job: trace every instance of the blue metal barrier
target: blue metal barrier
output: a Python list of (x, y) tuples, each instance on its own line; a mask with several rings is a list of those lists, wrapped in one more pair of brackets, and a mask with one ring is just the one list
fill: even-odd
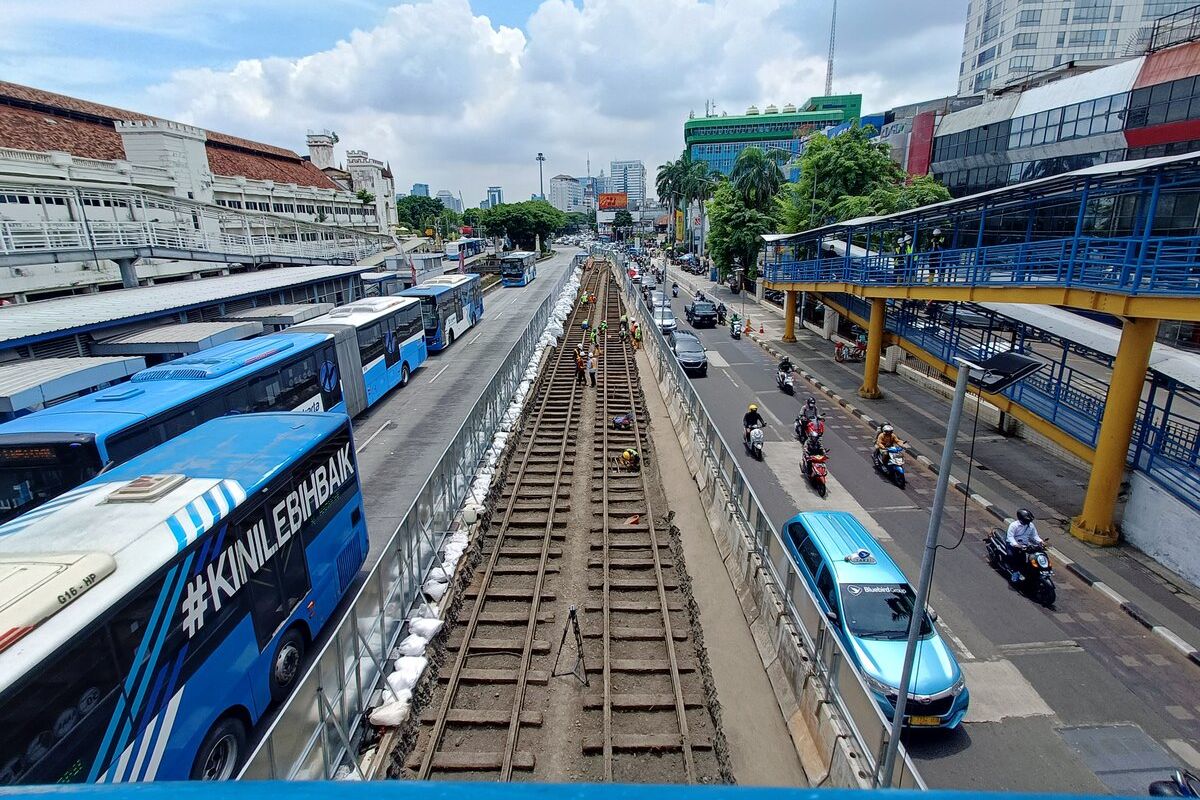
[(815, 259), (800, 259), (781, 248), (769, 249), (763, 272), (767, 282), (844, 282), (864, 285), (1015, 286), (1078, 288), (1133, 295), (1173, 295), (1200, 296), (1200, 236), (1162, 237), (1135, 236), (1110, 238), (1074, 237), (906, 254), (876, 253)]
[[(914, 303), (888, 301), (885, 328), (945, 363), (952, 363), (956, 356), (978, 360), (996, 352), (1013, 348), (1035, 353), (1048, 361), (1048, 367), (1002, 392), (1005, 396), (1091, 448), (1096, 446), (1107, 393), (1107, 382), (1069, 363), (1071, 355), (1111, 369), (1111, 356), (1073, 343), (974, 304), (948, 304), (934, 321)], [(1200, 393), (1151, 370), (1130, 448), (1128, 461), (1182, 501), (1200, 510), (1200, 420), (1173, 408), (1178, 403), (1200, 408)], [(852, 295), (830, 293), (828, 299), (865, 320), (870, 316), (870, 302)], [(969, 310), (974, 320), (987, 317), (989, 326), (963, 325), (958, 318), (959, 309)]]

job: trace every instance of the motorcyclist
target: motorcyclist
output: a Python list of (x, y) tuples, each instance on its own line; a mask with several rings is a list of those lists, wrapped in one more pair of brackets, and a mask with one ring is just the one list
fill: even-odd
[(673, 282), (672, 287), (672, 297), (678, 297), (679, 286), (677, 282)]
[(758, 427), (766, 427), (765, 421), (759, 413), (757, 404), (752, 403), (748, 406), (748, 410), (743, 419), (744, 432), (745, 440), (748, 441), (752, 429)]
[(1044, 546), (1045, 542), (1037, 532), (1032, 512), (1024, 507), (1017, 511), (1017, 518), (1008, 527), (1006, 534), (1006, 540), (1009, 550), (1009, 566), (1013, 573), (1013, 581), (1020, 580), (1019, 571), (1027, 550)]
[(813, 395), (808, 395), (800, 413), (802, 428), (802, 433), (807, 434), (809, 426), (818, 417), (818, 412), (816, 400)]
[(740, 330), (741, 321), (741, 317), (734, 311), (730, 317), (730, 324), (731, 330)]
[(780, 361), (778, 365), (778, 371), (786, 375), (790, 375), (793, 371), (794, 367), (789, 357), (785, 355)]
[(805, 442), (805, 451), (807, 456), (819, 456), (824, 455), (825, 451), (821, 442), (821, 438), (816, 431), (810, 431)]
[(723, 325), (727, 312), (727, 308), (724, 303), (720, 303), (716, 310), (718, 317), (718, 322)]
[(894, 428), (891, 424), (885, 423), (881, 428), (875, 440), (875, 458), (881, 463), (887, 464), (888, 448), (895, 446), (903, 446), (904, 444), (894, 432)]

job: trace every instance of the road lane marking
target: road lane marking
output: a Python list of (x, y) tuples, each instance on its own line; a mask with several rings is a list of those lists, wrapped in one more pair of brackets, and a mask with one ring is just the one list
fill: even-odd
[(942, 633), (950, 640), (958, 651), (962, 660), (969, 661), (975, 661), (976, 659), (974, 655), (966, 646), (958, 636), (954, 634), (944, 621), (939, 618), (937, 624)]
[(482, 332), (480, 332), (467, 343), (467, 347), (473, 344), (481, 338), (485, 334)]
[(429, 384), (432, 384), (439, 377), (449, 368), (450, 364), (448, 364), (445, 366), (430, 379)]
[(356, 453), (360, 453), (382, 432), (393, 424), (393, 421), (390, 419), (385, 422), (358, 447), (356, 449)]

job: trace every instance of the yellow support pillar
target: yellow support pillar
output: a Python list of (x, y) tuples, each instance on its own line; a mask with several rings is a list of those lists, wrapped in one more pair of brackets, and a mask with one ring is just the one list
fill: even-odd
[(1121, 337), (1113, 367), (1088, 487), (1081, 513), (1071, 521), (1071, 533), (1077, 538), (1096, 545), (1115, 545), (1120, 535), (1113, 522), (1113, 513), (1125, 466), (1149, 360), (1159, 325), (1158, 319), (1126, 318), (1123, 324)]
[(877, 399), (883, 396), (878, 386), (879, 366), (882, 350), (886, 305), (886, 298), (872, 298), (871, 303), (871, 313), (869, 321), (867, 342), (864, 369), (864, 380), (858, 391), (859, 396), (868, 399)]
[(797, 291), (788, 289), (785, 293), (785, 330), (782, 339), (783, 342), (796, 342), (795, 331), (795, 322), (797, 306)]

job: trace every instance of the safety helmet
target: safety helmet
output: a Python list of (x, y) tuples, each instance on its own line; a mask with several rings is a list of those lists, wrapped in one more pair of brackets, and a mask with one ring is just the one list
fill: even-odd
[(1027, 525), (1033, 522), (1034, 516), (1031, 511), (1025, 508), (1022, 508), (1017, 511), (1017, 518), (1020, 523)]
[(751, 403), (748, 408), (749, 412), (754, 412), (758, 410), (758, 405), (754, 403)]
[(894, 427), (890, 424), (885, 423), (882, 427), (881, 430), (888, 433), (894, 432)]
[(935, 236), (939, 236), (943, 233), (942, 232), (940, 228), (935, 227), (931, 233)]

